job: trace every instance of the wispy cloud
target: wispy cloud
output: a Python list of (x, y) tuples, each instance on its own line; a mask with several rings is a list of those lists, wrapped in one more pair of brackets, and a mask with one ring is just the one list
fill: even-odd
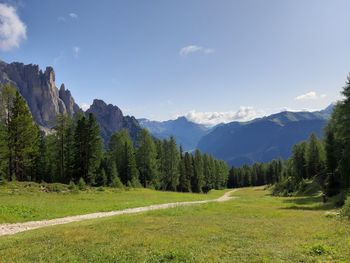
[(181, 56), (185, 57), (189, 55), (194, 53), (211, 54), (215, 52), (215, 50), (211, 48), (206, 48), (201, 46), (195, 45), (189, 45), (180, 49), (179, 54)]
[(0, 3), (0, 51), (8, 51), (14, 48), (18, 48), (21, 42), (27, 38), (26, 32), (27, 26), (22, 22), (17, 13), (17, 10), (12, 6), (5, 4)]
[(78, 17), (79, 16), (75, 13), (71, 12), (70, 14), (69, 12), (69, 16), (74, 19), (77, 19)]
[(78, 19), (78, 14), (72, 12), (70, 13), (66, 16), (60, 16), (57, 18), (58, 22), (63, 22), (63, 23), (67, 22), (67, 19)]
[(78, 58), (80, 54), (81, 50), (82, 49), (78, 46), (74, 46), (73, 49), (73, 54), (75, 58)]
[(257, 110), (252, 107), (241, 106), (237, 111), (217, 112), (198, 112), (194, 110), (187, 113), (185, 116), (187, 119), (193, 122), (206, 125), (211, 126), (221, 123), (228, 123), (234, 121), (248, 121), (261, 116), (265, 115), (265, 111)]
[(313, 91), (310, 91), (310, 92), (300, 95), (296, 97), (295, 96), (295, 100), (302, 101), (312, 100), (316, 100), (321, 99), (327, 97), (326, 94), (324, 94), (318, 95), (317, 92)]

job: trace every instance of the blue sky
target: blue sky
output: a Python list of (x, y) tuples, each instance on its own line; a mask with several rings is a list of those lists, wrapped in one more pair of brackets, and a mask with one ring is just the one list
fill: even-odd
[[(185, 115), (198, 122), (206, 123), (233, 120), (243, 120), (285, 109), (319, 109), (338, 99), (340, 91), (350, 70), (350, 47), (349, 20), (350, 1), (292, 0), (288, 1), (272, 0), (236, 0), (182, 0), (170, 1), (158, 0), (142, 1), (130, 0), (126, 1), (106, 0), (101, 1), (79, 0), (15, 1), (2, 1), (7, 7), (11, 6), (24, 28), (15, 26), (13, 34), (4, 36), (0, 26), (0, 43), (9, 40), (1, 45), (0, 58), (8, 62), (16, 61), (38, 64), (43, 68), (49, 65), (54, 67), (58, 86), (63, 82), (72, 92), (78, 104), (90, 104), (95, 97), (118, 106), (127, 114), (159, 120), (173, 118), (179, 115)], [(0, 16), (6, 14), (6, 8), (0, 8)]]

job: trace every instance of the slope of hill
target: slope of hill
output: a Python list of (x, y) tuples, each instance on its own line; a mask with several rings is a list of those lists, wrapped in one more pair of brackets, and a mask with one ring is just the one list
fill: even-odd
[(198, 147), (201, 151), (212, 154), (217, 158), (222, 159), (231, 165), (240, 166), (244, 164), (250, 164), (255, 161), (260, 162), (266, 162), (276, 158), (288, 158), (291, 153), (292, 146), (297, 143), (308, 138), (312, 131), (321, 137), (323, 129), (330, 115), (332, 107), (331, 106), (325, 110), (316, 112), (283, 112), (265, 117), (242, 123), (238, 122), (234, 122), (218, 126), (211, 132), (203, 137), (198, 143)]
[(200, 124), (197, 124), (187, 120), (185, 117), (180, 117), (176, 119), (161, 122), (159, 121), (151, 121), (147, 119), (138, 119), (139, 122), (142, 127), (148, 129), (152, 135), (156, 137), (161, 139), (166, 138), (173, 136), (176, 140), (178, 144), (182, 146), (185, 151), (189, 151), (195, 149), (199, 140), (210, 131), (210, 128)]

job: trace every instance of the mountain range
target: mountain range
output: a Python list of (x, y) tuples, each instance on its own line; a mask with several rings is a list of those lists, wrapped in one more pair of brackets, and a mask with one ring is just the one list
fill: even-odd
[(215, 157), (224, 160), (230, 165), (239, 166), (256, 162), (266, 162), (276, 158), (281, 158), (285, 159), (289, 157), (291, 153), (292, 146), (297, 143), (308, 138), (311, 133), (315, 133), (321, 137), (323, 133), (323, 129), (332, 113), (333, 105), (331, 105), (324, 110), (312, 112), (297, 112), (285, 111), (262, 118), (258, 118), (248, 122), (233, 122), (225, 124), (220, 124), (211, 128), (203, 125), (194, 123), (188, 120), (184, 117), (180, 117), (175, 120), (170, 120), (161, 122), (144, 119), (139, 119), (139, 122), (142, 127), (147, 129), (156, 137), (161, 139), (173, 136), (186, 152), (197, 148), (203, 152), (211, 154)]
[(290, 156), (293, 145), (308, 138), (311, 133), (316, 133), (320, 138), (323, 134), (323, 130), (332, 112), (333, 104), (324, 110), (315, 112), (291, 112), (285, 111), (262, 118), (255, 119), (248, 122), (233, 122), (216, 127), (212, 132), (202, 137), (199, 142), (197, 147), (202, 151), (212, 154), (217, 158), (225, 160), (228, 164), (238, 166), (255, 162), (266, 162), (278, 158), (286, 159)]
[[(136, 142), (139, 131), (143, 128), (147, 128), (154, 137), (162, 139), (173, 136), (186, 152), (198, 149), (219, 159), (225, 160), (228, 164), (238, 166), (252, 163), (256, 161), (261, 162), (269, 161), (275, 158), (288, 158), (291, 153), (291, 149), (294, 144), (306, 139), (313, 132), (322, 137), (323, 129), (332, 112), (333, 107), (331, 104), (326, 110), (311, 112), (293, 112), (287, 111), (260, 118), (247, 122), (233, 122), (210, 127), (192, 122), (184, 117), (180, 117), (174, 120), (163, 121), (153, 121), (145, 119), (137, 119), (132, 116), (124, 116), (121, 109), (114, 105), (108, 104), (96, 98), (86, 113), (93, 113), (99, 123), (102, 137), (106, 146), (112, 133), (127, 128), (132, 138)], [(62, 83), (59, 89), (56, 85), (55, 74), (53, 67), (47, 67), (43, 72), (37, 65), (14, 62), (9, 64), (0, 60), (0, 83), (11, 83), (26, 100), (34, 118), (43, 131), (49, 131), (54, 127), (56, 116), (60, 114), (67, 114), (73, 116), (79, 112), (84, 114), (83, 110), (77, 105), (70, 91)]]
[(146, 119), (138, 119), (141, 127), (145, 128), (154, 136), (160, 139), (168, 138), (173, 135), (178, 144), (182, 146), (185, 151), (190, 151), (195, 149), (200, 139), (204, 136), (210, 132), (211, 128), (207, 127), (207, 126), (195, 123), (188, 120), (184, 117), (180, 117), (174, 120), (163, 121), (153, 121)]
[[(44, 71), (40, 70), (38, 65), (29, 64), (25, 65), (22, 63), (14, 62), (9, 64), (0, 60), (0, 84), (11, 83), (17, 89), (27, 102), (34, 119), (43, 131), (49, 131), (54, 127), (57, 114), (66, 114), (73, 116), (79, 112), (83, 113), (83, 111), (76, 103), (70, 91), (66, 89), (63, 83), (58, 90), (55, 80), (55, 73), (53, 67), (47, 67)], [(87, 111), (94, 114), (101, 129), (101, 134), (106, 146), (112, 134), (124, 128), (128, 129), (133, 139), (136, 140), (138, 132), (142, 129), (134, 117), (124, 116), (122, 112), (117, 106), (109, 105), (102, 101), (96, 99)]]

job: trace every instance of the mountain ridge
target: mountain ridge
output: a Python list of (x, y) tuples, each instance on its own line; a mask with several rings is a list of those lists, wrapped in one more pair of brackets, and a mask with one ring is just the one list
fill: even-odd
[(89, 109), (85, 112), (77, 105), (69, 89), (68, 90), (63, 83), (57, 88), (54, 69), (51, 67), (46, 67), (45, 71), (41, 70), (38, 65), (32, 64), (26, 64), (18, 62), (7, 63), (0, 60), (0, 84), (10, 83), (17, 89), (26, 101), (35, 121), (45, 133), (49, 133), (55, 124), (57, 115), (62, 114), (67, 114), (72, 117), (77, 113), (94, 113), (96, 119), (100, 126), (101, 134), (106, 146), (110, 137), (113, 133), (125, 128), (128, 129), (130, 134), (134, 141), (136, 141), (137, 135), (141, 128), (134, 116), (124, 116), (121, 110), (116, 106), (109, 104), (107, 105), (104, 101), (96, 99)]
[(204, 152), (214, 155), (214, 157), (222, 159), (231, 165), (240, 166), (244, 164), (250, 164), (254, 162), (267, 162), (277, 158), (287, 159), (291, 153), (292, 146), (301, 141), (306, 140), (311, 133), (315, 133), (320, 137), (324, 128), (330, 116), (333, 107), (329, 106), (324, 110), (312, 112), (295, 112), (285, 111), (246, 122), (233, 122), (218, 126), (209, 133), (201, 138), (198, 143), (198, 149)]

